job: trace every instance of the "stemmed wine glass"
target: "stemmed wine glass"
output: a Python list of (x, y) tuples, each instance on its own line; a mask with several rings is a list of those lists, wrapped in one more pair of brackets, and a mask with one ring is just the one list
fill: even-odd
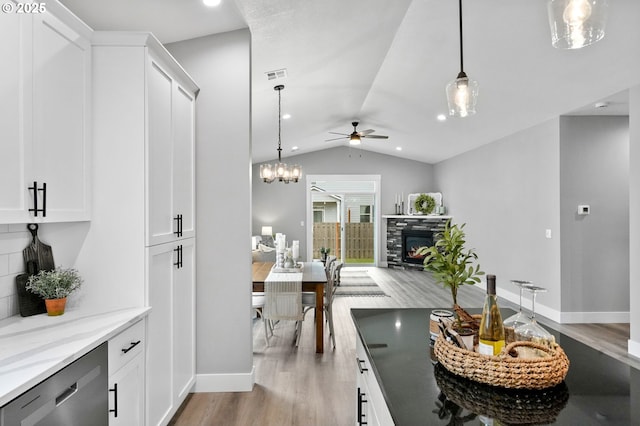
[(527, 324), (531, 321), (529, 317), (522, 311), (522, 302), (523, 288), (530, 286), (533, 284), (531, 281), (519, 280), (511, 280), (511, 283), (519, 287), (520, 293), (519, 307), (519, 311), (502, 322), (505, 329), (507, 343), (515, 340), (515, 336), (514, 331), (519, 326)]
[(545, 345), (551, 345), (555, 340), (554, 336), (537, 323), (535, 315), (535, 304), (536, 294), (539, 292), (547, 292), (546, 288), (533, 285), (529, 285), (524, 288), (532, 293), (532, 315), (529, 322), (526, 323), (515, 328), (516, 339), (523, 341), (533, 341), (533, 342)]

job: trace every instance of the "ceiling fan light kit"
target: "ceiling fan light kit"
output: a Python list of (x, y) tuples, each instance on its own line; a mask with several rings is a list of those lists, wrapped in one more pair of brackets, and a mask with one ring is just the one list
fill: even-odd
[(278, 92), (278, 161), (275, 165), (267, 164), (260, 164), (260, 178), (266, 183), (271, 183), (277, 179), (279, 181), (287, 184), (291, 182), (297, 183), (302, 175), (302, 167), (296, 164), (290, 167), (286, 164), (282, 162), (281, 155), (282, 150), (281, 145), (281, 92), (284, 88), (284, 85), (278, 85), (273, 88)]
[(588, 46), (604, 38), (609, 0), (549, 0), (547, 6), (553, 47), (561, 49), (577, 49)]
[(459, 25), (460, 47), (460, 71), (455, 80), (451, 81), (446, 87), (449, 115), (459, 117), (466, 117), (475, 114), (475, 108), (477, 100), (479, 88), (477, 81), (469, 79), (467, 75), (464, 71), (463, 63), (463, 31), (462, 8), (462, 0), (459, 0)]
[(334, 132), (330, 132), (328, 133), (341, 135), (343, 136), (331, 139), (327, 139), (326, 141), (333, 141), (343, 139), (349, 140), (349, 145), (359, 145), (362, 143), (362, 139), (366, 138), (377, 139), (388, 139), (388, 136), (382, 135), (372, 135), (376, 130), (370, 129), (360, 131), (356, 130), (359, 123), (358, 121), (354, 121), (351, 123), (353, 127), (353, 132), (349, 134), (346, 134)]

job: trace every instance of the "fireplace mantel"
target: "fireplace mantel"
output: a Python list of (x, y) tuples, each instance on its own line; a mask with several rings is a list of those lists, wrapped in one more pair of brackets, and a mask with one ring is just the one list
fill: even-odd
[(387, 250), (387, 265), (389, 268), (412, 269), (423, 270), (423, 265), (419, 264), (403, 262), (402, 257), (402, 231), (414, 229), (426, 229), (436, 234), (440, 232), (444, 227), (446, 223), (453, 216), (439, 215), (382, 215), (383, 219), (386, 219), (387, 231), (386, 230), (387, 242), (386, 246)]

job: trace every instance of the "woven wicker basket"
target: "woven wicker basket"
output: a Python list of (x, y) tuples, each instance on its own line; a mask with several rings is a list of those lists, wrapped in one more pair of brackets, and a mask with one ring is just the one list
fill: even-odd
[[(559, 385), (564, 379), (569, 369), (569, 360), (560, 346), (556, 344), (550, 349), (532, 342), (514, 342), (506, 346), (500, 355), (493, 356), (485, 355), (460, 348), (447, 341), (441, 334), (435, 342), (434, 353), (438, 360), (447, 370), (456, 375), (470, 379), (474, 381), (500, 387), (515, 389), (543, 389)], [(529, 346), (549, 353), (550, 357), (531, 359), (515, 358), (509, 355), (510, 350), (518, 346)]]
[(564, 382), (551, 388), (539, 390), (519, 389), (501, 389), (457, 376), (449, 372), (441, 364), (436, 364), (433, 369), (437, 385), (449, 401), (476, 414), (500, 420), (502, 424), (513, 425), (540, 425), (553, 423), (566, 405), (569, 398), (568, 388)]

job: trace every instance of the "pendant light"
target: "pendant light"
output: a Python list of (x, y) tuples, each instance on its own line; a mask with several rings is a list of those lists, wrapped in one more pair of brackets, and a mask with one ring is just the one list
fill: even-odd
[(260, 178), (266, 183), (271, 183), (276, 179), (287, 184), (290, 182), (298, 182), (302, 174), (302, 170), (300, 166), (296, 164), (291, 167), (282, 162), (281, 155), (282, 148), (281, 147), (281, 92), (284, 88), (284, 85), (278, 85), (273, 88), (278, 92), (278, 163), (273, 165), (269, 164), (262, 164), (260, 167)]
[(608, 6), (608, 0), (549, 0), (547, 6), (553, 47), (563, 49), (577, 49), (588, 46), (602, 39), (605, 34), (605, 29)]
[(462, 0), (459, 0), (459, 24), (460, 46), (460, 71), (455, 80), (449, 83), (446, 88), (449, 111), (450, 116), (465, 117), (475, 114), (475, 109), (478, 93), (478, 83), (474, 80), (470, 80), (464, 71), (463, 64), (463, 31), (462, 8)]

